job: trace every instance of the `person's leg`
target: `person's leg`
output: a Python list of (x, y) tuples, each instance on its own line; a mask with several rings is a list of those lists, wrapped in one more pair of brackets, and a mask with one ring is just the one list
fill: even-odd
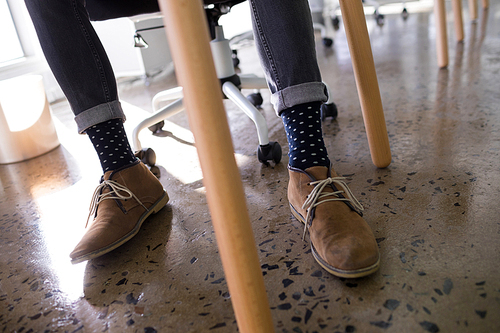
[(280, 0), (276, 1), (250, 0), (252, 14), (254, 34), (258, 51), (272, 95), (271, 101), (278, 115), (284, 110), (293, 106), (310, 102), (327, 101), (325, 86), (322, 82), (320, 73), (316, 58), (314, 35), (308, 0), (296, 0), (292, 1)]
[(105, 174), (92, 200), (94, 220), (81, 241), (70, 255), (74, 263), (94, 258), (110, 251), (127, 241), (136, 234), (146, 217), (160, 209), (169, 200), (161, 184), (147, 168), (135, 158), (127, 139), (123, 125), (125, 118), (118, 99), (116, 83), (112, 68), (104, 49), (90, 22), (84, 0), (25, 0), (47, 61), (70, 104), (80, 133), (87, 133), (94, 146)]
[(84, 5), (84, 0), (54, 0), (46, 1), (26, 0), (25, 2), (35, 27), (42, 48), (49, 66), (67, 98), (75, 115), (79, 133), (84, 132), (87, 128), (100, 122), (112, 119), (124, 119), (125, 117), (118, 101), (116, 83), (112, 69), (105, 51), (89, 21), (88, 14)]
[(313, 166), (330, 166), (321, 131), (320, 112), (321, 102), (327, 101), (326, 88), (322, 81), (316, 58), (314, 34), (308, 1), (272, 1), (252, 0), (251, 5), (255, 38), (260, 57), (272, 95), (271, 100), (277, 113), (283, 120), (289, 144), (289, 164), (293, 167), (304, 169)]
[(370, 274), (377, 270), (379, 265), (379, 256), (377, 244), (370, 228), (361, 216), (362, 207), (344, 182), (344, 178), (337, 175), (331, 166), (321, 132), (320, 105), (327, 100), (325, 87), (322, 83), (315, 52), (314, 34), (308, 0), (302, 0), (250, 0), (256, 44), (272, 95), (271, 100), (278, 115), (282, 118), (286, 131), (289, 149), (289, 173), (288, 198), (293, 215), (305, 225), (305, 230), (309, 230), (313, 255), (320, 265), (332, 274), (343, 277), (358, 277)]
[[(116, 168), (132, 163), (135, 159), (127, 139), (122, 142), (124, 130), (122, 124), (125, 119), (118, 97), (115, 77), (110, 63), (104, 49), (91, 24), (83, 0), (58, 0), (41, 1), (25, 0), (26, 4), (31, 16), (47, 61), (53, 73), (69, 102), (72, 110), (80, 133), (87, 132), (95, 148), (104, 171), (108, 171), (113, 161)], [(105, 149), (101, 141), (108, 141), (104, 134), (120, 137), (121, 146), (114, 144), (112, 148)], [(119, 148), (114, 155), (108, 156), (115, 152), (115, 148)], [(119, 155), (124, 158), (113, 159)], [(113, 121), (113, 126), (107, 122)]]

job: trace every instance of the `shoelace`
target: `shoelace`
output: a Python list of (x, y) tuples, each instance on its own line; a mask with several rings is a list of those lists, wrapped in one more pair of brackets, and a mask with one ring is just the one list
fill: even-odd
[[(117, 199), (124, 200), (134, 198), (143, 208), (147, 210), (147, 209), (137, 197), (126, 187), (113, 180), (104, 180), (96, 189), (93, 194), (89, 210), (89, 214), (87, 219), (86, 226), (87, 227), (90, 217), (95, 214), (100, 203), (105, 200), (113, 199)], [(101, 193), (101, 191), (105, 186), (110, 186), (110, 191), (106, 193)], [(123, 192), (127, 195), (122, 194)]]
[[(311, 213), (314, 207), (329, 201), (346, 201), (351, 203), (354, 207), (360, 211), (364, 210), (363, 206), (360, 203), (354, 196), (344, 180), (348, 178), (342, 177), (336, 177), (332, 178), (328, 178), (321, 180), (311, 182), (308, 184), (316, 186), (314, 188), (308, 196), (301, 209), (306, 209), (307, 213), (305, 223), (303, 235), (302, 239), (305, 240), (305, 235), (312, 222)], [(326, 186), (331, 184), (334, 184), (343, 189), (333, 192), (323, 192)], [(339, 194), (343, 194), (344, 197), (340, 197)]]

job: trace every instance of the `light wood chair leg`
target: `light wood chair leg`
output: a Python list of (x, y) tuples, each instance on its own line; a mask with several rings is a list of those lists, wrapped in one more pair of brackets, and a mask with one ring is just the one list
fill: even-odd
[(362, 2), (358, 0), (340, 0), (340, 5), (354, 72), (369, 145), (373, 164), (379, 168), (386, 168), (391, 162), (391, 153), (381, 99), (369, 37), (366, 24), (366, 19), (363, 11)]
[(461, 5), (462, 0), (452, 0), (452, 7), (454, 15), (455, 28), (456, 40), (459, 42), (463, 41), (464, 39), (463, 21), (462, 14), (462, 3)]
[(471, 21), (477, 20), (478, 16), (478, 9), (477, 0), (469, 0), (469, 6), (470, 20), (473, 20)]
[(482, 5), (483, 9), (485, 9), (489, 7), (489, 0), (482, 0)]
[(446, 21), (446, 17), (445, 0), (434, 0), (434, 8), (436, 31), (436, 36), (437, 58), (439, 68), (444, 68), (448, 66), (449, 57), (448, 54), (447, 36)]
[(273, 332), (273, 325), (269, 306), (245, 199), (241, 178), (235, 161), (233, 148), (226, 115), (223, 106), (220, 85), (217, 79), (209, 44), (209, 34), (206, 20), (201, 1), (187, 0), (159, 0), (165, 24), (178, 79), (183, 88), (185, 104), (190, 126), (194, 136), (203, 173), (207, 196), (220, 254), (238, 326), (241, 332)]

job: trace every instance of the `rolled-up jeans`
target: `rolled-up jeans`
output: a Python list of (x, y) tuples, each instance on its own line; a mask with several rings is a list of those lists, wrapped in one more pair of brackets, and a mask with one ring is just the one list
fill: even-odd
[[(156, 0), (25, 0), (46, 59), (55, 77), (68, 100), (74, 114), (79, 133), (83, 133), (90, 126), (112, 119), (126, 120), (118, 98), (116, 82), (110, 62), (100, 41), (90, 22), (95, 19), (106, 19), (160, 11)], [(278, 115), (284, 110), (298, 104), (327, 100), (325, 87), (322, 82), (316, 58), (314, 34), (308, 0), (250, 0), (255, 40), (271, 94), (271, 101)]]

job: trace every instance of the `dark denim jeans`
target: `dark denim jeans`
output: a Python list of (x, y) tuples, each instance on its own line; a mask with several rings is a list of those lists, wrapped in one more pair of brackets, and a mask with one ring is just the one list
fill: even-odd
[[(93, 17), (95, 13), (106, 13), (107, 17), (129, 16), (150, 12), (158, 11), (157, 0), (43, 0), (25, 0), (48, 64), (71, 105), (80, 134), (90, 126), (112, 119), (125, 119), (118, 99), (116, 82), (112, 68), (104, 49), (90, 22), (93, 18), (104, 19), (101, 17)], [(256, 44), (272, 95), (270, 99), (278, 114), (283, 110), (298, 104), (316, 101), (326, 101), (327, 97), (316, 60), (314, 36), (308, 0), (250, 0)]]

